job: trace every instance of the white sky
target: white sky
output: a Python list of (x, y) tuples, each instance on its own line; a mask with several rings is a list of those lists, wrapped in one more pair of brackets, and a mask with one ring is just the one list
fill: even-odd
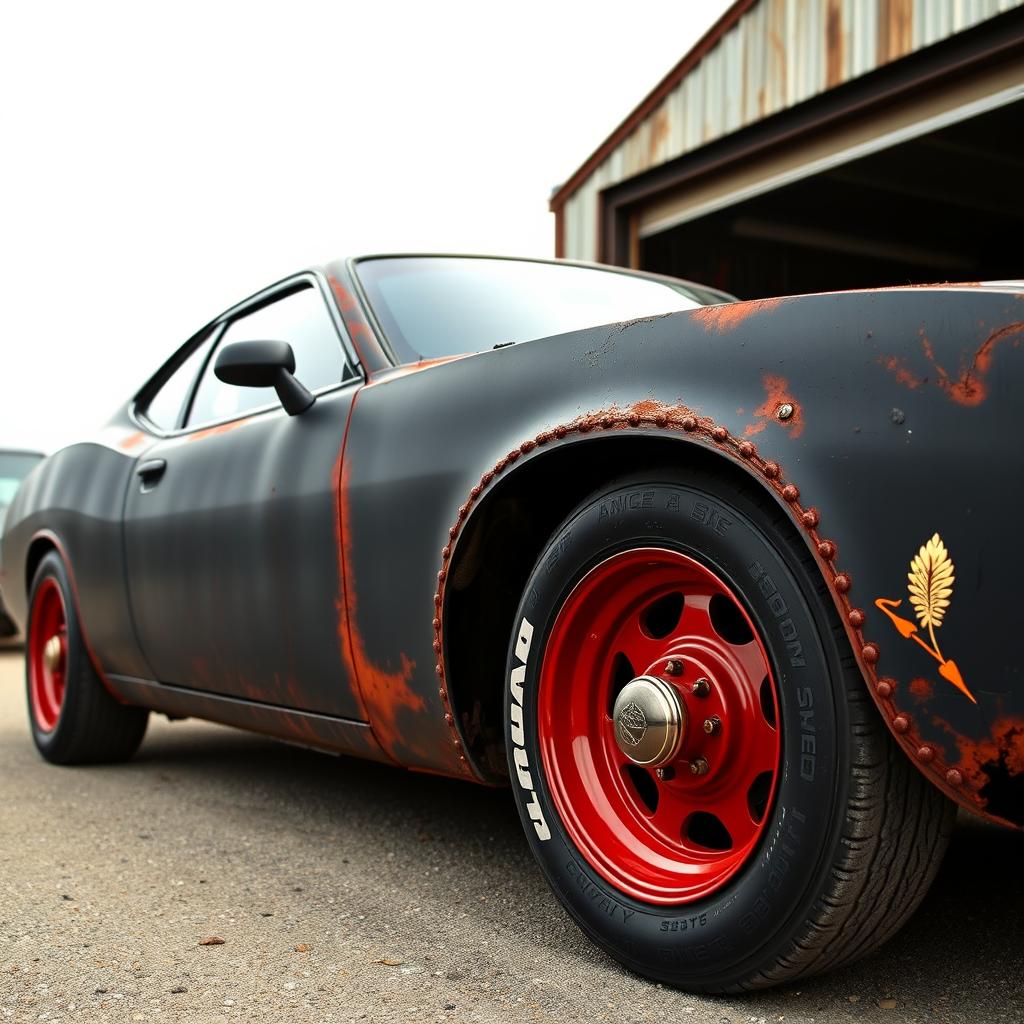
[(566, 178), (725, 10), (729, 0), (637, 0), (631, 3), (521, 0), (517, 3), (331, 2), (63, 2), (5, 4), (0, 45), (0, 413), (0, 445), (53, 448), (90, 435), (188, 335), (221, 310), (287, 273), (337, 256), (382, 250), (421, 249), (551, 256), (554, 230), (546, 203), (552, 187)]

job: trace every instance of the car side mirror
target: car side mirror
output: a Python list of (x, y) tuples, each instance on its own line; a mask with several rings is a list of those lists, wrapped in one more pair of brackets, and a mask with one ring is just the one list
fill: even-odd
[(315, 402), (315, 397), (294, 377), (295, 365), (294, 351), (288, 342), (266, 340), (239, 341), (226, 345), (217, 355), (214, 367), (215, 376), (226, 384), (245, 387), (273, 387), (287, 413), (294, 416), (306, 411)]

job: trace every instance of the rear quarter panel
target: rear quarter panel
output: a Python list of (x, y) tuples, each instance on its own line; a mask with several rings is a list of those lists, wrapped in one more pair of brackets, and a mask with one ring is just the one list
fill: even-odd
[(126, 489), (137, 456), (143, 445), (143, 436), (128, 425), (114, 424), (104, 430), (95, 440), (66, 447), (45, 460), (22, 484), (8, 513), (2, 547), (4, 601), (23, 629), (27, 618), (29, 552), (34, 540), (54, 544), (62, 553), (71, 571), (82, 628), (103, 671), (146, 677), (150, 674), (135, 643), (125, 582), (121, 519)]

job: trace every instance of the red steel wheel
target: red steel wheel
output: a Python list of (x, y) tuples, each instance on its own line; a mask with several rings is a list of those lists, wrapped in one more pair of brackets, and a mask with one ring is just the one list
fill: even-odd
[(587, 936), (624, 965), (659, 982), (717, 993), (749, 991), (844, 964), (878, 947), (913, 912), (938, 869), (956, 810), (900, 753), (872, 701), (807, 540), (787, 522), (774, 497), (726, 465), (690, 453), (694, 463), (624, 472), (582, 500), (551, 535), (524, 582), (508, 646), (504, 709), (510, 782), (529, 845), (558, 899)]
[(63, 596), (56, 580), (51, 577), (43, 580), (36, 592), (32, 610), (27, 649), (31, 711), (37, 727), (45, 733), (51, 733), (56, 727), (63, 706), (66, 686), (68, 640), (66, 611)]
[(764, 831), (780, 771), (779, 700), (766, 648), (730, 583), (703, 563), (672, 549), (645, 547), (614, 554), (588, 572), (569, 595), (553, 623), (541, 668), (538, 696), (538, 739), (552, 800), (572, 840), (594, 870), (617, 889), (647, 903), (668, 905), (694, 902), (720, 889), (749, 859)]
[(108, 691), (99, 676), (83, 639), (70, 577), (61, 555), (55, 550), (44, 554), (37, 568), (30, 591), (25, 666), (27, 700), (33, 740), (42, 757), (54, 764), (114, 762), (132, 756), (144, 736), (149, 711), (121, 703)]

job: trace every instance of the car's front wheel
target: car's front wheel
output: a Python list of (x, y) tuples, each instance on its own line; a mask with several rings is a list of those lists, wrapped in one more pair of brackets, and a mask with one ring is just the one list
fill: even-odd
[(105, 688), (88, 655), (77, 616), (68, 572), (58, 553), (53, 550), (40, 561), (30, 592), (25, 659), (28, 706), (33, 738), (40, 753), (49, 761), (60, 764), (121, 761), (133, 756), (142, 741), (148, 721), (148, 710), (121, 705)]
[(872, 705), (814, 561), (771, 498), (716, 473), (665, 471), (622, 479), (584, 502), (553, 537), (528, 579), (509, 653), (506, 718), (510, 775), (529, 840), (556, 894), (584, 931), (618, 960), (648, 977), (697, 990), (726, 991), (768, 985), (845, 963), (878, 947), (914, 911), (936, 871), (953, 825), (954, 809), (900, 753)]

